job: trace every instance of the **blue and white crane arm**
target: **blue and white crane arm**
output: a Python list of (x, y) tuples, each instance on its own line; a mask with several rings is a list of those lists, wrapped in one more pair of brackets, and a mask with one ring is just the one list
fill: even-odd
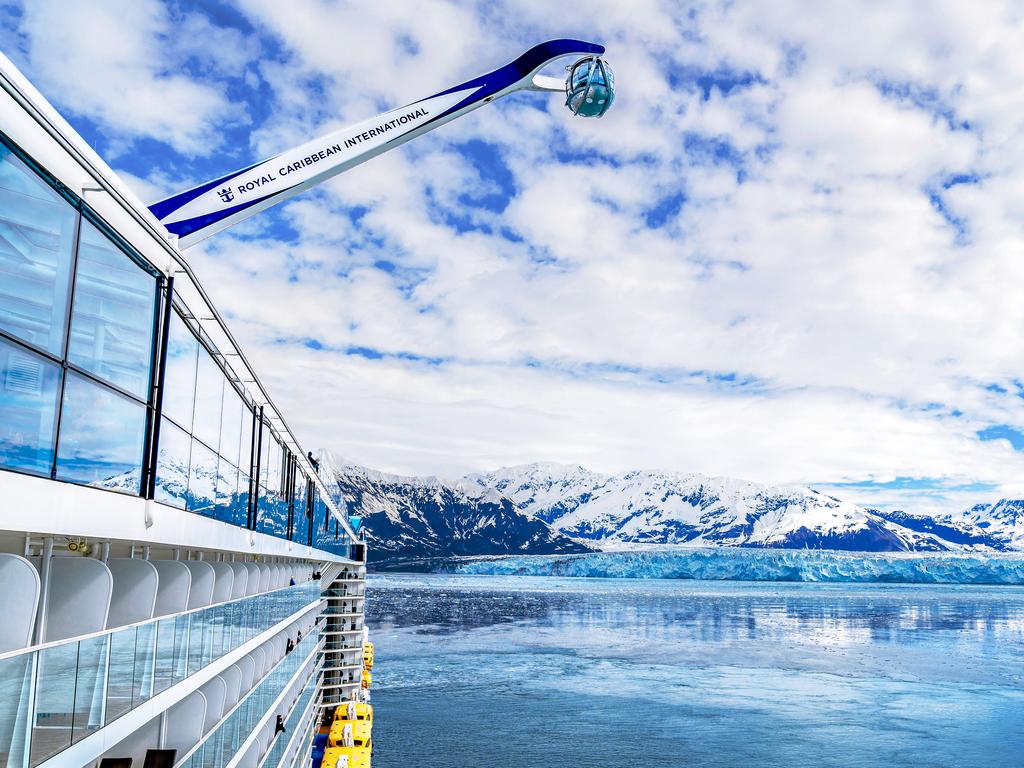
[[(197, 242), (355, 166), (499, 98), (518, 91), (564, 92), (571, 110), (583, 116), (600, 116), (610, 106), (613, 94), (610, 70), (600, 58), (605, 49), (601, 45), (573, 39), (556, 39), (535, 46), (510, 63), (491, 72), (425, 98), (303, 144), (258, 163), (200, 185), (151, 205), (150, 210), (172, 235), (177, 235), (179, 247), (186, 248)], [(582, 56), (566, 81), (538, 74), (551, 61), (568, 56)]]

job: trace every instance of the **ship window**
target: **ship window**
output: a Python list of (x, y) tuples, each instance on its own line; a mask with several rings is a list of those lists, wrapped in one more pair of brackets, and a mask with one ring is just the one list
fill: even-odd
[(239, 455), (239, 448), (243, 415), (243, 405), (241, 399), (231, 385), (224, 385), (223, 412), (221, 423), (220, 446), (220, 455), (235, 466), (240, 466)]
[(56, 356), (62, 356), (63, 350), (76, 212), (67, 202), (0, 144), (0, 329)]
[[(251, 457), (252, 412), (224, 376), (222, 370), (176, 311), (170, 321), (163, 404), (164, 424), (172, 424), (172, 433), (177, 446), (164, 464), (163, 431), (157, 477), (157, 499), (240, 525), (245, 522), (249, 480), (247, 472)], [(163, 488), (166, 483), (176, 487)]]
[(168, 337), (166, 365), (164, 377), (163, 414), (169, 417), (187, 431), (191, 431), (196, 381), (196, 370), (199, 342), (176, 312), (172, 312)]
[(245, 525), (248, 512), (249, 494), (251, 481), (248, 473), (239, 470), (238, 489), (232, 511), (233, 518), (239, 526)]
[(141, 467), (146, 419), (144, 406), (70, 371), (66, 379), (58, 445), (57, 478), (138, 494), (140, 490)]
[(239, 522), (232, 517), (235, 509), (235, 497), (237, 490), (239, 472), (236, 467), (221, 458), (218, 463), (218, 471), (216, 493), (216, 508), (215, 517), (219, 520), (235, 524)]
[(277, 438), (271, 434), (264, 444), (268, 444), (267, 469), (265, 484), (268, 490), (275, 493), (280, 490), (281, 478), (282, 450)]
[(269, 461), (270, 444), (273, 439), (268, 425), (264, 423), (260, 426), (262, 437), (259, 441), (260, 452), (259, 459), (259, 466), (260, 470), (257, 480), (260, 485), (266, 487), (269, 471), (268, 467)]
[(256, 529), (266, 533), (273, 520), (273, 511), (271, 507), (271, 501), (266, 486), (261, 484), (257, 489), (258, 517), (258, 526)]
[(201, 348), (199, 352), (196, 385), (195, 410), (192, 433), (216, 451), (218, 447), (221, 427), (221, 414), (224, 384), (223, 373), (206, 350)]
[(119, 248), (90, 223), (83, 220), (77, 261), (68, 359), (72, 363), (142, 399), (148, 399), (152, 353), (156, 291), (156, 279), (142, 270)]
[(215, 497), (217, 477), (217, 455), (202, 443), (193, 438), (191, 452), (189, 478), (188, 509), (209, 516), (214, 516)]
[(155, 500), (183, 508), (187, 506), (191, 439), (185, 432), (166, 419), (161, 424), (157, 468), (157, 480), (155, 490)]
[(254, 452), (253, 437), (254, 414), (247, 405), (243, 405), (243, 410), (241, 427), (239, 468), (243, 471), (247, 473), (251, 472)]
[(53, 445), (55, 434), (56, 408), (61, 372), (60, 367), (27, 350), (0, 338), (0, 466), (49, 476), (53, 460)]

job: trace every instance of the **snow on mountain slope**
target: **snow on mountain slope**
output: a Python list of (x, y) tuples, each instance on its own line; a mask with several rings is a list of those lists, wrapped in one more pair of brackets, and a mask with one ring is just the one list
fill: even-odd
[[(341, 461), (321, 452), (321, 473), (345, 500), (351, 514), (361, 516), (373, 561), (505, 554), (572, 554), (598, 549), (623, 549), (658, 545), (725, 546), (876, 551), (1024, 550), (1024, 500), (1003, 499), (993, 504), (979, 504), (953, 516), (929, 517), (866, 508), (802, 486), (767, 486), (734, 479), (681, 473), (637, 471), (608, 476), (577, 466), (530, 464), (467, 476), (457, 481), (390, 475)], [(246, 491), (227, 494), (221, 488), (234, 488), (233, 479), (220, 477), (215, 467), (184, 467), (165, 459), (157, 480), (157, 500), (170, 500), (204, 514), (244, 517)], [(138, 493), (140, 473), (136, 470), (96, 482), (100, 486)], [(273, 523), (274, 508), (261, 509), (261, 520)]]
[(472, 494), (432, 477), (421, 478), (390, 475), (361, 467), (324, 455), (321, 461), (321, 472), (343, 496), (351, 515), (362, 517), (362, 530), (368, 544), (371, 562), (475, 555), (584, 553), (591, 548), (551, 529), (546, 523), (523, 513), (508, 499), (494, 491), (479, 489)]
[(1010, 548), (1024, 550), (1024, 499), (1002, 499), (994, 504), (978, 504), (950, 518), (950, 522), (969, 525), (984, 530), (988, 535), (1005, 541)]
[(937, 520), (868, 509), (801, 486), (766, 486), (735, 479), (680, 473), (633, 471), (618, 475), (602, 475), (577, 466), (532, 464), (464, 477), (463, 484), (479, 491), (494, 490), (508, 496), (522, 509), (571, 537), (604, 548), (652, 544), (671, 544), (840, 549), (874, 551), (986, 549), (1003, 549), (1015, 546), (1012, 536), (994, 535), (970, 520)]

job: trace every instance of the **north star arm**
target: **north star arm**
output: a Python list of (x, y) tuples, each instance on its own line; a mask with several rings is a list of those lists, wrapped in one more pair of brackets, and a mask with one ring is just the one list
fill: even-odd
[(306, 143), (256, 164), (182, 192), (150, 206), (150, 210), (169, 232), (177, 236), (180, 247), (184, 248), (297, 194), (325, 180), (507, 94), (522, 90), (553, 91), (562, 89), (561, 80), (537, 75), (551, 61), (570, 55), (603, 55), (604, 46), (577, 40), (558, 39), (535, 46), (514, 61), (498, 69), (449, 89)]

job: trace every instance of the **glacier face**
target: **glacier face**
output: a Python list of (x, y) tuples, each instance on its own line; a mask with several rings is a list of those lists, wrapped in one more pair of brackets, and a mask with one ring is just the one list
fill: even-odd
[(865, 508), (803, 486), (768, 486), (735, 479), (687, 473), (633, 471), (617, 475), (604, 475), (579, 467), (550, 464), (529, 464), (465, 477), (462, 482), (480, 492), (493, 491), (509, 497), (522, 509), (570, 537), (606, 549), (625, 545), (670, 544), (828, 549), (862, 551), (1024, 550), (1024, 501), (975, 506), (974, 512), (940, 518), (922, 517)]
[(818, 550), (660, 547), (653, 549), (558, 556), (515, 556), (471, 560), (455, 564), (451, 569), (458, 573), (469, 574), (578, 577), (765, 581), (1001, 585), (1024, 585), (1024, 554), (1018, 553), (853, 553)]

